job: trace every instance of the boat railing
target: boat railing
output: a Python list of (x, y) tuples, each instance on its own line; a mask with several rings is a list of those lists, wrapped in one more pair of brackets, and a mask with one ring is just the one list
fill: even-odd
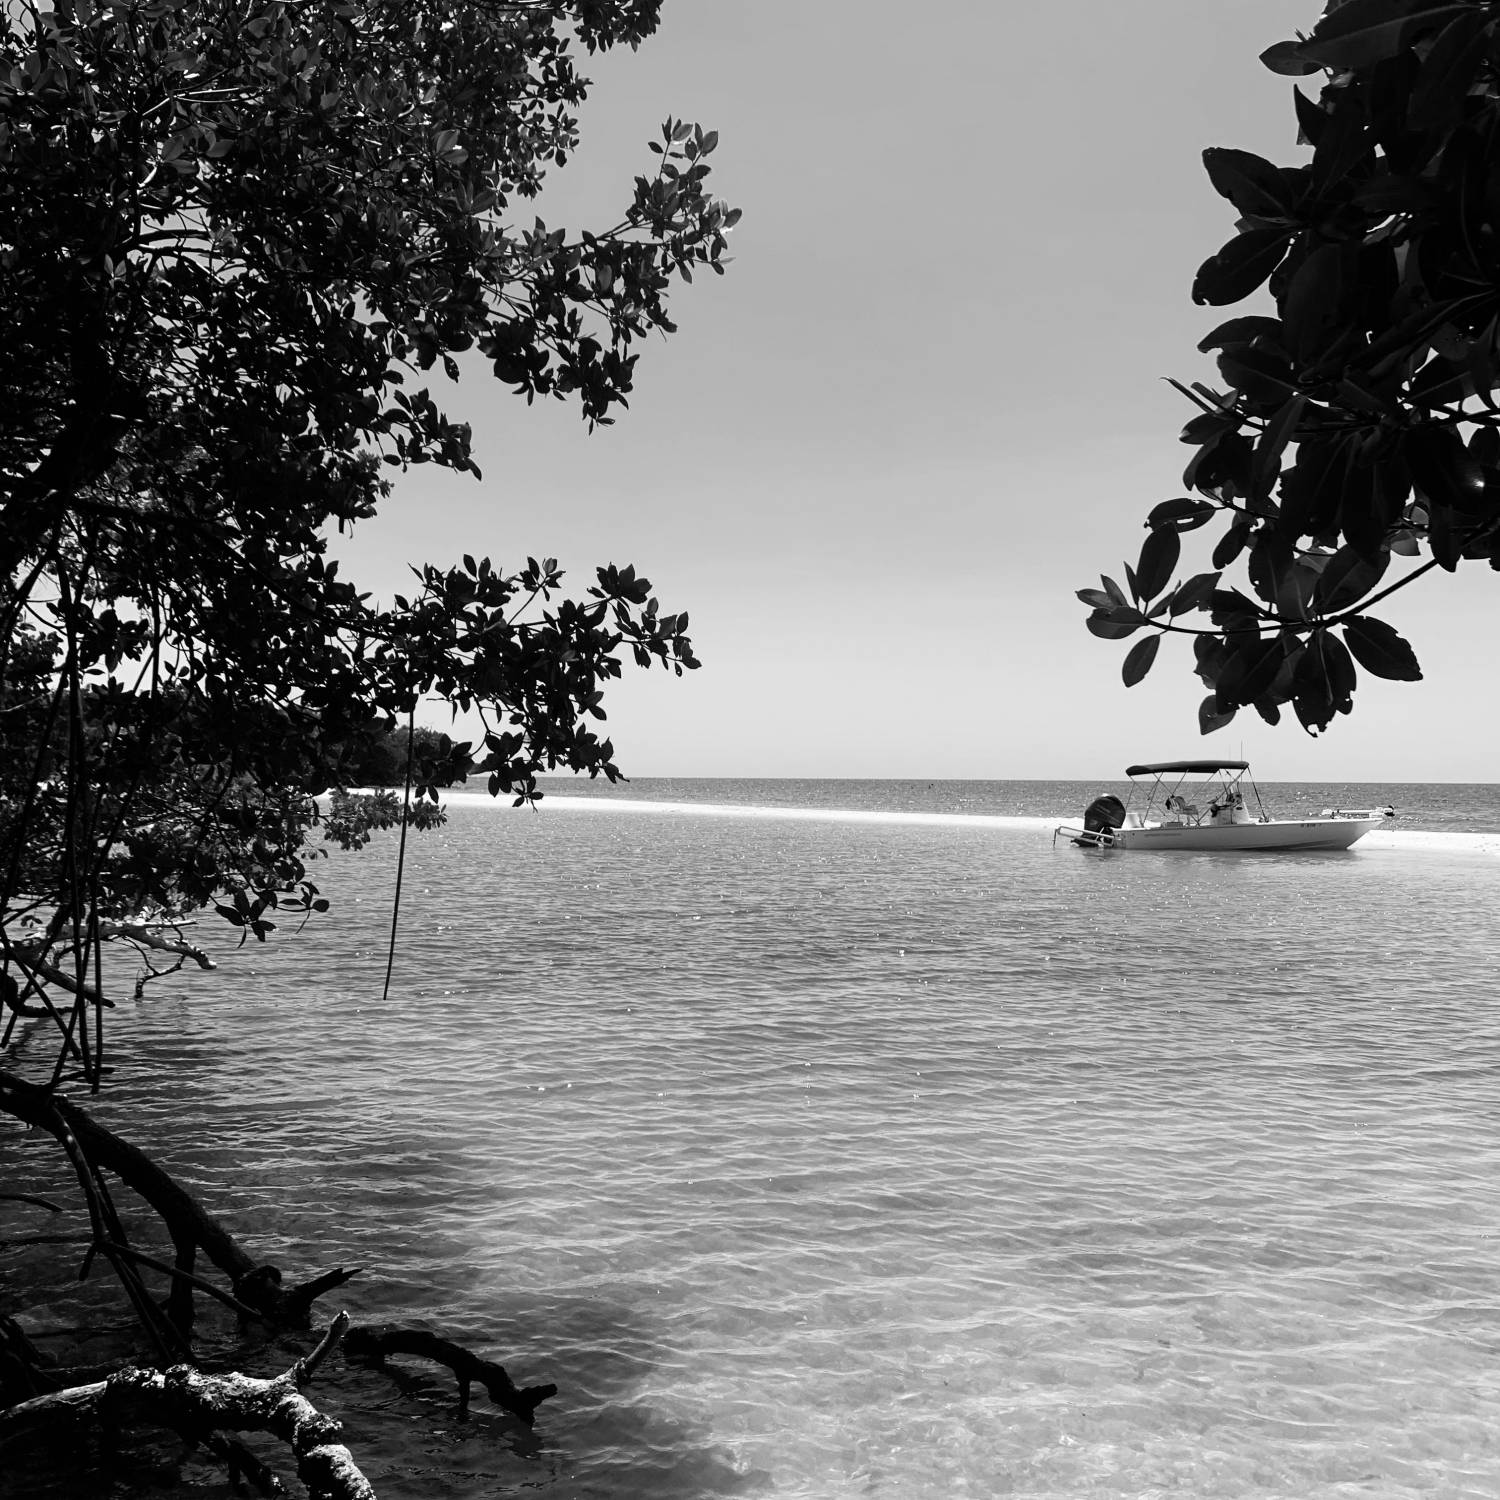
[(1059, 836), (1065, 836), (1072, 842), (1083, 847), (1106, 848), (1112, 847), (1116, 842), (1114, 832), (1107, 830), (1096, 831), (1073, 825), (1062, 824), (1055, 827), (1053, 837), (1054, 848)]

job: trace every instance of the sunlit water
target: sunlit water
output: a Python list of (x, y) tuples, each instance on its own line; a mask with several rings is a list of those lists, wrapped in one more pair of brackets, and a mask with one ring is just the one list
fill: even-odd
[[(298, 1275), (359, 1263), (365, 1274), (327, 1300), (361, 1319), (421, 1320), (560, 1390), (527, 1438), (478, 1398), (473, 1421), (456, 1424), (444, 1379), (414, 1363), (415, 1384), (335, 1363), (312, 1393), (338, 1416), (383, 1498), (531, 1493), (602, 1500), (998, 1496), (1489, 1497), (1500, 1493), (1500, 1023), (1496, 1002), (1500, 826), (1492, 789), (1424, 788), (1431, 815), (1332, 855), (1098, 855), (1051, 842), (1057, 817), (1077, 818), (1091, 789), (948, 792), (835, 783), (844, 793), (667, 783), (550, 798), (539, 814), (455, 799), (447, 828), (410, 842), (392, 996), (381, 1004), (395, 841), (319, 870), (338, 915), (122, 1005), (111, 1035), (119, 1070), (98, 1111), (181, 1172), (243, 1237)], [(0, 1167), (12, 1183), (52, 1181), (49, 1151), (0, 1132)], [(188, 1479), (218, 1494), (223, 1481), (206, 1465)]]

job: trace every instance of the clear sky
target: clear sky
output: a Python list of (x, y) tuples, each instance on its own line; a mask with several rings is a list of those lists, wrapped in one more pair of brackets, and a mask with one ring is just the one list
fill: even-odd
[(1361, 679), (1355, 713), (1315, 741), (1288, 715), (1274, 732), (1248, 710), (1214, 737), (1199, 736), (1188, 643), (1168, 640), (1146, 682), (1126, 691), (1118, 673), (1127, 644), (1095, 641), (1073, 592), (1136, 556), (1148, 507), (1182, 491), (1184, 402), (1161, 378), (1213, 379), (1195, 342), (1225, 314), (1190, 303), (1193, 270), (1233, 232), (1233, 213), (1202, 174), (1201, 148), (1223, 144), (1299, 161), (1288, 81), (1263, 69), (1258, 52), (1318, 19), (1319, 0), (1088, 0), (1028, 6), (961, 0), (928, 7), (874, 0), (667, 0), (660, 33), (640, 50), (595, 59), (579, 157), (550, 184), (542, 212), (552, 226), (601, 227), (618, 216), (660, 121), (670, 113), (721, 131), (712, 180), (743, 211), (726, 277), (702, 276), (673, 297), (679, 335), (643, 349), (631, 411), (592, 436), (570, 405), (526, 405), (480, 374), (434, 393), (476, 428), (483, 483), (415, 469), (349, 550), (364, 588), (399, 589), (405, 564), (488, 552), (498, 564), (555, 555), (581, 588), (597, 563), (634, 561), (673, 611), (688, 609), (702, 670), (683, 679), (631, 672), (607, 702), (618, 759), (628, 775), (1114, 778), (1130, 760), (1242, 752), (1265, 780), (1496, 780), (1497, 707), (1478, 628), (1500, 582), (1482, 565), (1419, 582), (1380, 611), (1414, 643), (1428, 676), (1418, 685)]

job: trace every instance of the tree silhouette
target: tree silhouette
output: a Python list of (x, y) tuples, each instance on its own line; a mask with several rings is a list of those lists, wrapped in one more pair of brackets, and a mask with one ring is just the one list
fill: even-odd
[[(1474, 561), (1500, 567), (1500, 406), (1496, 400), (1500, 289), (1500, 7), (1477, 0), (1333, 0), (1309, 35), (1269, 47), (1261, 59), (1274, 73), (1324, 78), (1316, 99), (1293, 86), (1296, 125), (1309, 160), (1281, 167), (1245, 151), (1212, 147), (1203, 154), (1211, 184), (1237, 211), (1236, 234), (1200, 267), (1191, 292), (1197, 304), (1225, 307), (1268, 289), (1274, 310), (1248, 312), (1217, 325), (1198, 345), (1217, 360), (1218, 382), (1172, 383), (1197, 409), (1181, 436), (1194, 449), (1183, 479), (1191, 494), (1155, 505), (1137, 562), (1078, 595), (1091, 609), (1087, 628), (1107, 640), (1143, 633), (1126, 655), (1122, 676), (1132, 686), (1151, 669), (1163, 634), (1191, 635), (1197, 673), (1211, 690), (1198, 713), (1205, 734), (1248, 705), (1274, 725), (1287, 703), (1310, 734), (1351, 711), (1359, 668), (1383, 679), (1416, 680), (1422, 675), (1413, 648), (1370, 609), (1424, 575)], [(1216, 522), (1221, 528), (1207, 570), (1179, 578), (1183, 535)], [(1243, 565), (1248, 591), (1224, 580), (1232, 565)]]

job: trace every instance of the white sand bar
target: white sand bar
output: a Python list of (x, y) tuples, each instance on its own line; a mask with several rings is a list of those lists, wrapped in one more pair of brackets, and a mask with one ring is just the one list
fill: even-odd
[[(1046, 817), (917, 812), (693, 802), (606, 797), (575, 797), (548, 793), (537, 806), (537, 813), (601, 812), (682, 815), (713, 818), (772, 819), (823, 822), (897, 824), (1013, 830), (1050, 830), (1073, 819), (1067, 813)], [(1396, 828), (1376, 829), (1363, 837), (1352, 852), (1383, 850), (1416, 853), (1500, 856), (1500, 833), (1439, 832)], [(500, 811), (515, 811), (508, 796), (493, 798), (482, 792), (443, 793), (442, 801), (453, 808), (483, 808)]]

